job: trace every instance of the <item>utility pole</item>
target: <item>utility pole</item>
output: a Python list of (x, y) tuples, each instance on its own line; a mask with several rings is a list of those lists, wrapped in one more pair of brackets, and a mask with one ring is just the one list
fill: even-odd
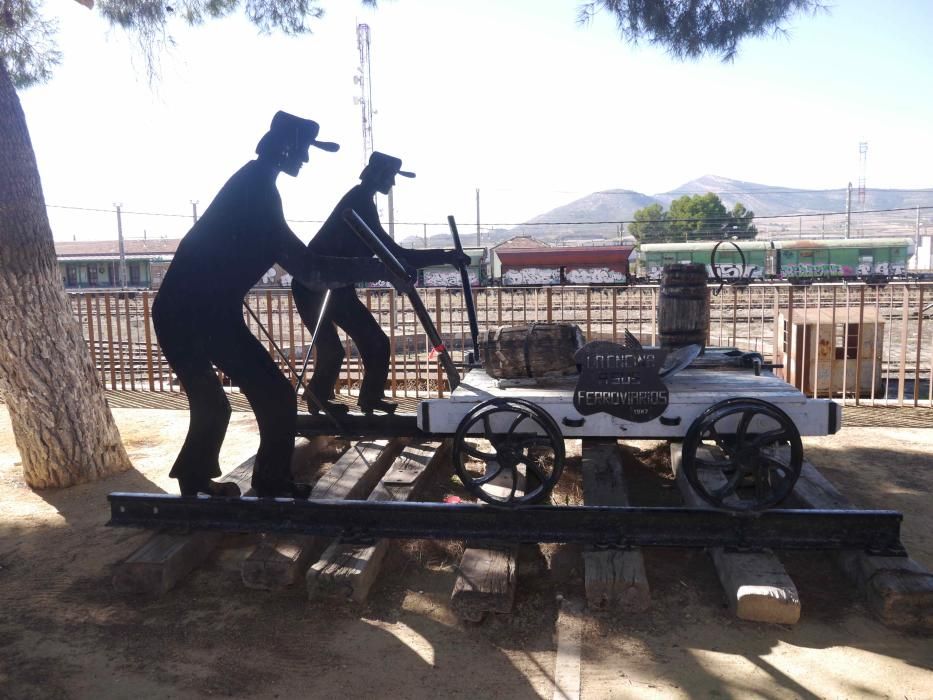
[(388, 232), (391, 239), (395, 241), (395, 235), (394, 206), (394, 198), (393, 196), (394, 188), (391, 188), (388, 193)]
[(426, 249), (428, 248), (427, 223), (423, 223), (423, 232), (424, 248)]
[(851, 215), (851, 203), (852, 183), (849, 181), (847, 188), (846, 210), (845, 233), (845, 239), (849, 239), (850, 235)]
[(921, 230), (920, 209), (919, 204), (916, 209), (916, 244), (919, 249), (921, 236), (920, 232)]
[(191, 200), (192, 210), (192, 214), (193, 222), (195, 225), (198, 221), (198, 213), (197, 208), (198, 200)]
[(366, 24), (357, 24), (357, 41), (360, 59), (360, 65), (354, 80), (360, 87), (360, 96), (354, 100), (361, 106), (363, 146), (363, 166), (365, 167), (373, 150), (371, 90), (370, 47), (370, 27)]
[(118, 237), (119, 260), (118, 277), (118, 286), (122, 288), (126, 287), (126, 268), (124, 242), (122, 226), (121, 203), (115, 203), (117, 217)]
[(476, 243), (477, 247), (481, 247), (480, 220), (480, 189), (476, 187), (475, 195), (476, 193)]
[(858, 199), (861, 211), (864, 211), (865, 207), (866, 191), (867, 152), (868, 146), (868, 142), (859, 142), (859, 172)]
[[(371, 84), (371, 48), (370, 27), (364, 23), (358, 23), (356, 27), (357, 40), (360, 62), (354, 81), (360, 86), (360, 96), (354, 99), (361, 107), (361, 116), (363, 147), (363, 167), (366, 166), (374, 149), (372, 122), (373, 114)], [(394, 202), (393, 189), (388, 192), (388, 232), (391, 238), (395, 241), (394, 216)]]
[[(921, 244), (921, 231), (920, 208), (918, 204), (916, 211), (916, 225), (915, 244), (916, 268), (919, 268), (920, 264), (919, 260)], [(931, 242), (931, 248), (933, 248), (933, 242)]]

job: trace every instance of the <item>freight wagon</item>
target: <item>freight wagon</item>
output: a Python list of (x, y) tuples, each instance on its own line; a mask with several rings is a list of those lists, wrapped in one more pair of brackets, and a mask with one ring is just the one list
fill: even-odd
[(807, 279), (887, 279), (906, 276), (908, 262), (916, 250), (912, 238), (885, 238), (834, 239), (822, 240), (730, 241), (707, 241), (680, 243), (642, 244), (638, 253), (638, 278), (658, 282), (664, 265), (675, 263), (700, 263), (706, 265), (710, 279)]
[(629, 281), (629, 258), (633, 246), (588, 246), (581, 247), (525, 248), (501, 249), (497, 251), (502, 268), (500, 283), (504, 286), (532, 286), (565, 284), (578, 285), (602, 285), (625, 284)]

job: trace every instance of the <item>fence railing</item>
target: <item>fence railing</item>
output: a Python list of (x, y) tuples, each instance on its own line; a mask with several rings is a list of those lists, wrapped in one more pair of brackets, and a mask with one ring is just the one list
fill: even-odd
[[(775, 371), (811, 397), (836, 397), (859, 403), (933, 407), (930, 372), (933, 365), (933, 284), (897, 282), (884, 285), (844, 284), (815, 284), (808, 286), (765, 284), (711, 288), (709, 344), (758, 352), (768, 361), (785, 366)], [(473, 289), (481, 335), (491, 327), (539, 322), (578, 323), (588, 340), (619, 340), (625, 328), (646, 344), (657, 344), (657, 285), (621, 287), (494, 287)], [(161, 352), (149, 315), (155, 292), (95, 290), (70, 293), (73, 311), (81, 325), (102, 384), (113, 389), (174, 392), (182, 390)], [(357, 292), (390, 338), (391, 362), (387, 389), (393, 396), (430, 397), (444, 395), (444, 375), (407, 299), (393, 290), (371, 289)], [(245, 321), (294, 384), (307, 351), (311, 333), (300, 320), (289, 289), (252, 291), (245, 300), (264, 328), (244, 309)], [(462, 361), (471, 344), (462, 291), (455, 289), (421, 289), (421, 295), (455, 361)], [(350, 339), (345, 338), (348, 359), (341, 372), (338, 389), (347, 392), (359, 387), (363, 368)], [(282, 359), (273, 342), (289, 360)], [(313, 356), (307, 370), (313, 371)]]

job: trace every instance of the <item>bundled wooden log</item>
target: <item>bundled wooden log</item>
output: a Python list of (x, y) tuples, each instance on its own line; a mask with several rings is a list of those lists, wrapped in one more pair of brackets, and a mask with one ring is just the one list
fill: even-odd
[(480, 344), (484, 367), (488, 375), (495, 378), (535, 378), (573, 374), (578, 371), (573, 354), (586, 343), (581, 329), (576, 324), (548, 323), (530, 323), (532, 324), (491, 328), (481, 337)]

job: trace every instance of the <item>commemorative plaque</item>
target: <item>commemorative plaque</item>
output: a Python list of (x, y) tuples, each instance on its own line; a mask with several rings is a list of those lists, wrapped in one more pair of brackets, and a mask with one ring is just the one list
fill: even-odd
[(625, 330), (625, 339), (622, 345), (606, 341), (596, 341), (588, 343), (574, 354), (580, 369), (580, 375), (574, 392), (573, 405), (581, 415), (606, 413), (625, 420), (638, 423), (651, 421), (663, 414), (669, 403), (668, 389), (659, 375), (667, 351), (656, 348), (643, 348), (635, 337)]

